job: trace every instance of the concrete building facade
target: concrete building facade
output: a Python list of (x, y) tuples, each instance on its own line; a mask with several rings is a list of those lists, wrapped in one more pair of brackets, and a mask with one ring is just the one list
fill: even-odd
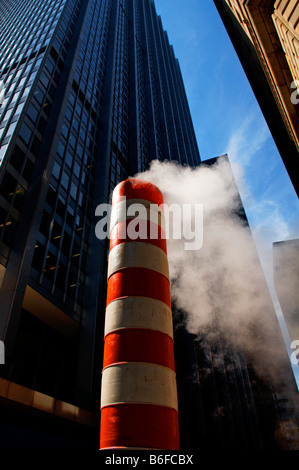
[(299, 68), (299, 3), (295, 0), (224, 0), (213, 0), (218, 10), (259, 103), (297, 194), (299, 194), (299, 126), (298, 74)]

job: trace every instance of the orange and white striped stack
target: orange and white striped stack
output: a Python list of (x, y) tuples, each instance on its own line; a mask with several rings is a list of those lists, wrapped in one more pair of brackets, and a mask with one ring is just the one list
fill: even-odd
[[(154, 231), (150, 214), (153, 209), (163, 203), (163, 195), (157, 187), (143, 180), (129, 179), (119, 184), (113, 192), (111, 222), (107, 301), (105, 324), (105, 337), (101, 400), (101, 426), (100, 449), (156, 449), (179, 450), (178, 408), (173, 341), (173, 333), (169, 277), (166, 244), (161, 213)], [(147, 217), (138, 219), (139, 226), (148, 231), (146, 239), (131, 237), (125, 232), (132, 219), (127, 215), (129, 206), (137, 203), (143, 205), (147, 210)], [(157, 237), (150, 237), (152, 232), (158, 233)]]

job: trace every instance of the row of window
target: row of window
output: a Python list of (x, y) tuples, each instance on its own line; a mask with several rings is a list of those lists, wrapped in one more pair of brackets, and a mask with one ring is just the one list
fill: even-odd
[[(45, 12), (41, 8), (39, 19), (33, 24), (32, 28), (27, 29), (25, 35), (23, 30), (24, 26), (24, 20), (20, 23), (20, 27), (16, 33), (20, 36), (20, 46), (15, 48), (15, 53), (14, 57), (17, 59), (18, 53), (21, 51), (24, 57), (17, 65), (16, 61), (12, 68), (6, 67), (7, 71), (4, 77), (5, 90), (6, 96), (0, 108), (2, 125), (0, 128), (0, 138), (6, 139), (2, 143), (0, 155), (2, 161), (8, 146), (9, 140), (13, 133), (17, 124), (17, 118), (21, 113), (32, 84), (36, 76), (37, 72), (42, 60), (45, 49), (40, 53), (38, 58), (34, 60), (33, 56), (37, 53), (41, 46), (46, 44), (42, 42), (46, 39), (46, 32), (38, 31), (40, 24), (43, 19), (47, 19), (52, 22), (56, 13)], [(35, 47), (26, 51), (26, 44), (30, 45), (30, 41), (37, 43), (37, 47)], [(50, 33), (54, 31), (56, 25), (58, 20), (56, 19), (52, 26)], [(17, 37), (13, 43), (17, 44)], [(48, 41), (51, 36), (47, 36)], [(32, 54), (33, 50), (37, 52)], [(6, 57), (6, 63), (8, 60)]]
[[(40, 227), (40, 234), (37, 242), (32, 266), (38, 273), (38, 281), (51, 290), (60, 300), (68, 302), (82, 303), (82, 286), (84, 282), (84, 269), (86, 258), (86, 247), (83, 253), (83, 232), (85, 207), (87, 203), (86, 192), (82, 188), (89, 182), (91, 164), (90, 157), (85, 150), (86, 145), (92, 148), (91, 135), (95, 133), (95, 127), (88, 122), (87, 116), (84, 115), (84, 123), (88, 126), (80, 129), (80, 124), (83, 114), (83, 108), (81, 103), (76, 101), (76, 94), (72, 91), (69, 103), (61, 130), (61, 134), (57, 149), (57, 156), (53, 167), (51, 180)], [(80, 4), (77, 4), (73, 11), (72, 17), (67, 10), (60, 22), (57, 36), (53, 42), (54, 52), (53, 56), (58, 64), (65, 55), (65, 50), (71, 39), (70, 33), (74, 27)], [(45, 67), (53, 75), (54, 64)], [(88, 236), (87, 228), (84, 235)]]
[(26, 76), (20, 81), (15, 89), (15, 92), (13, 92), (6, 97), (2, 104), (0, 111), (3, 109), (0, 118), (0, 140), (6, 138), (10, 137), (13, 133), (17, 123), (17, 120), (21, 113), (25, 104), (26, 99), (28, 95), (32, 84), (37, 72), (35, 69), (29, 76)]
[(79, 54), (79, 59), (77, 63), (74, 78), (80, 89), (84, 94), (94, 109), (98, 109), (102, 99), (103, 93), (103, 76), (105, 68), (105, 61), (107, 45), (108, 21), (107, 6), (108, 2), (92, 2), (83, 34), (81, 48)]
[[(56, 85), (58, 81), (63, 63), (58, 63), (59, 68), (55, 68), (55, 64), (52, 59), (48, 58), (46, 62), (44, 71), (40, 74), (39, 83), (35, 88), (31, 102), (27, 108), (26, 117), (18, 133), (18, 139), (19, 145), (15, 145), (14, 151), (11, 155), (6, 172), (3, 178), (0, 191), (2, 196), (10, 203), (10, 209), (7, 210), (6, 223), (4, 223), (0, 234), (4, 243), (10, 247), (13, 239), (11, 227), (16, 228), (16, 223), (14, 223), (13, 211), (17, 209), (21, 211), (27, 188), (26, 180), (29, 182), (32, 175), (34, 160), (34, 155), (37, 155), (40, 143), (45, 129), (46, 123), (51, 107), (51, 101), (50, 96), (54, 97)], [(43, 57), (40, 57), (36, 60), (26, 61), (17, 68), (7, 73), (7, 84), (10, 80), (10, 88), (13, 89), (14, 82), (18, 84), (15, 89), (17, 93), (21, 85), (25, 86), (29, 93), (32, 82), (40, 66)], [(1, 142), (5, 144), (1, 148), (0, 156), (3, 157), (2, 149), (7, 150), (9, 134), (12, 133), (17, 123), (17, 112), (22, 110), (18, 104), (19, 102), (23, 107), (25, 103), (22, 96), (12, 92), (8, 94), (2, 105), (1, 110), (6, 110), (2, 116), (5, 120), (4, 124), (7, 130), (5, 139)], [(7, 111), (11, 112), (8, 124), (6, 122)], [(18, 103), (13, 105), (17, 97)], [(17, 171), (15, 175), (12, 172)]]
[[(91, 214), (90, 199), (90, 188), (93, 182), (92, 173), (92, 160), (91, 156), (98, 138), (93, 111), (84, 104), (79, 89), (72, 88), (61, 128), (61, 132), (57, 148), (57, 154), (52, 171), (52, 175), (40, 228), (40, 234), (32, 266), (39, 272), (39, 281), (56, 293), (57, 296), (61, 295), (66, 302), (72, 301), (76, 305), (81, 304), (82, 300), (87, 248), (85, 241), (88, 240)], [(57, 48), (54, 41), (53, 45), (57, 50), (58, 61), (59, 59), (58, 53), (62, 47)]]
[(127, 13), (129, 9), (129, 5), (126, 0), (120, 4), (120, 10), (117, 37), (117, 44), (116, 67), (114, 89), (113, 120), (113, 124), (112, 143), (113, 141), (111, 159), (112, 164), (110, 174), (110, 187), (112, 192), (115, 185), (127, 176), (127, 172), (128, 168), (122, 163), (128, 159), (128, 134), (129, 130), (128, 99), (128, 86), (129, 82), (128, 77), (128, 55), (129, 45), (128, 22), (128, 17)]
[[(57, 2), (49, 12), (46, 2), (41, 5), (37, 4), (33, 4), (30, 9), (27, 4), (25, 9), (20, 10), (18, 14), (10, 15), (11, 19), (14, 23), (13, 25), (7, 24), (2, 34), (2, 44), (0, 38), (0, 43), (3, 48), (2, 60), (0, 65), (0, 69), (5, 65), (6, 68), (12, 65), (15, 61), (20, 61), (23, 56), (29, 57), (31, 53), (38, 50), (43, 46), (48, 45), (57, 24), (59, 16), (64, 6), (64, 2)], [(34, 17), (35, 21), (31, 21)], [(60, 8), (57, 7), (61, 4)]]

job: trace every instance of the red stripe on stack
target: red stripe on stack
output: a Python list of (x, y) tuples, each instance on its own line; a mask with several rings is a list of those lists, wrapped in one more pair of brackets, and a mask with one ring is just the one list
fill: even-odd
[(145, 242), (156, 246), (160, 248), (167, 254), (167, 246), (164, 231), (159, 226), (148, 220), (141, 220), (138, 222), (140, 226), (138, 230), (139, 233), (150, 235), (151, 234), (157, 234), (157, 238), (150, 238), (148, 235), (147, 238), (139, 238), (133, 239), (129, 237), (127, 228), (131, 221), (132, 220), (125, 220), (127, 221), (117, 223), (112, 229), (110, 235), (110, 245), (109, 249), (110, 251), (116, 246), (122, 243), (127, 242)]
[[(161, 406), (137, 404), (120, 404), (116, 406), (109, 406), (102, 408), (101, 415), (101, 427), (102, 431), (101, 435), (100, 444), (100, 448), (127, 447), (135, 447), (156, 449), (179, 450), (178, 416), (176, 411), (171, 408)], [(132, 436), (134, 436), (134, 445), (132, 445)]]
[(161, 301), (165, 303), (171, 308), (170, 287), (169, 282), (166, 277), (159, 273), (145, 268), (126, 268), (113, 274), (108, 281), (107, 304), (116, 299), (129, 296), (137, 296), (150, 297)]
[(123, 362), (147, 362), (162, 365), (171, 369), (175, 370), (173, 347), (173, 340), (167, 335), (158, 331), (152, 330), (127, 328), (108, 334), (105, 338), (105, 345), (103, 367), (104, 368), (112, 364)]

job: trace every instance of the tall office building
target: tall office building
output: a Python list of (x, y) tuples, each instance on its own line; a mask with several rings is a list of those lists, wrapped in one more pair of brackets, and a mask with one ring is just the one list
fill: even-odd
[[(0, 0), (0, 78), (4, 94), (0, 109), (0, 230), (0, 303), (1, 307), (0, 330), (5, 346), (5, 365), (0, 365), (1, 428), (5, 430), (1, 445), (21, 447), (81, 447), (98, 448), (99, 413), (108, 248), (106, 240), (98, 240), (95, 234), (95, 207), (108, 201), (117, 182), (148, 168), (150, 160), (173, 160), (195, 166), (201, 163), (179, 65), (152, 0)], [(181, 440), (183, 447), (200, 448), (208, 442), (212, 447), (216, 431), (219, 444), (235, 445), (236, 441), (227, 439), (226, 419), (216, 422), (210, 393), (219, 394), (226, 379), (214, 373), (207, 381), (194, 380), (194, 371), (205, 368), (207, 346), (203, 338), (201, 346), (179, 323), (175, 329), (175, 348), (179, 394)], [(231, 403), (226, 389), (226, 404), (241, 426), (245, 446), (250, 447), (259, 428), (255, 403), (258, 398), (248, 374), (248, 366), (240, 355), (234, 363), (239, 379), (231, 384)], [(236, 401), (243, 409), (244, 421), (233, 406)], [(195, 416), (198, 433), (192, 435)], [(225, 409), (220, 398), (213, 403)], [(210, 429), (206, 433), (203, 423)]]
[(299, 109), (297, 90), (299, 82), (299, 4), (294, 0), (213, 0), (216, 6), (260, 106), (297, 194), (299, 195)]
[(167, 159), (197, 165), (200, 159), (179, 66), (152, 1), (112, 0), (88, 0), (16, 1), (0, 0), (1, 42), (0, 76), (5, 92), (1, 107), (0, 141), (1, 162), (0, 175), (1, 235), (0, 255), (1, 287), (0, 297), (1, 311), (0, 328), (5, 347), (5, 366), (1, 367), (4, 395), (18, 401), (18, 394), (22, 396), (23, 404), (92, 425), (93, 417), (81, 409), (95, 410), (98, 404), (102, 363), (102, 342), (106, 280), (107, 240), (101, 241), (95, 237), (95, 208), (103, 202), (107, 202), (115, 185), (123, 179), (145, 169), (151, 159)]

